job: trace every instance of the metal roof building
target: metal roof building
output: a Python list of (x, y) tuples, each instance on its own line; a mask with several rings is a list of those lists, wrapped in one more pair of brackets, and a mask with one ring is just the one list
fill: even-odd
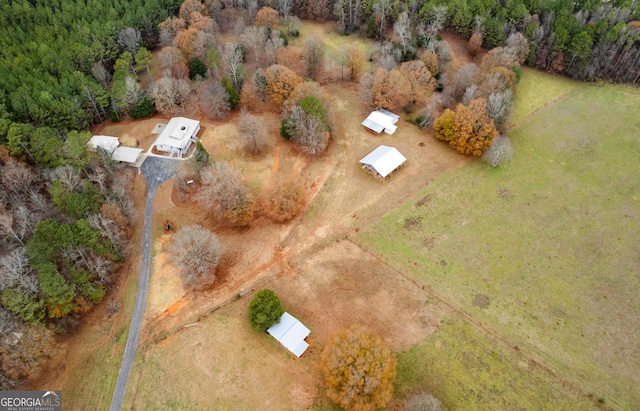
[(383, 109), (379, 109), (379, 110), (371, 112), (370, 114), (361, 124), (367, 128), (379, 134), (383, 131), (388, 134), (393, 134), (397, 128), (396, 124), (400, 116)]
[(119, 146), (119, 138), (110, 136), (98, 135), (93, 135), (86, 145), (87, 146), (95, 150), (99, 147), (109, 152), (109, 153), (113, 153), (115, 149)]
[(125, 163), (139, 167), (142, 163), (144, 159), (142, 155), (143, 150), (144, 149), (120, 146), (119, 138), (115, 137), (99, 135), (93, 135), (86, 145), (95, 151), (99, 147), (109, 152), (113, 160)]
[(358, 162), (364, 165), (363, 167), (379, 175), (384, 178), (402, 165), (403, 165), (406, 159), (396, 148), (388, 146), (381, 145)]
[(271, 335), (297, 357), (300, 357), (310, 345), (305, 340), (311, 332), (304, 324), (288, 313), (286, 311), (281, 317), (279, 323), (275, 324), (266, 331)]
[(184, 155), (191, 143), (197, 141), (197, 134), (200, 129), (200, 121), (182, 117), (173, 117), (164, 128), (154, 143), (155, 148), (160, 151), (172, 154)]

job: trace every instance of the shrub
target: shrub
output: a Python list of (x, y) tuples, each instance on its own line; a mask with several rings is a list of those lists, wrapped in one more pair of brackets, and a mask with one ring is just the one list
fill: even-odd
[(231, 110), (236, 109), (240, 102), (240, 95), (227, 78), (223, 78), (221, 82), (222, 85), (225, 89), (228, 94), (228, 103)]
[(194, 155), (194, 160), (199, 164), (208, 164), (209, 160), (209, 155), (208, 153), (202, 144), (201, 141), (197, 140), (196, 147)]
[(207, 71), (207, 67), (201, 60), (194, 56), (189, 62), (189, 80), (195, 80), (199, 76), (204, 79)]
[(157, 113), (157, 111), (155, 107), (155, 103), (153, 99), (145, 95), (137, 104), (133, 106), (130, 112), (130, 116), (134, 119), (150, 117)]
[(249, 306), (249, 318), (252, 328), (257, 331), (265, 331), (273, 325), (279, 322), (280, 318), (284, 313), (284, 310), (279, 299), (272, 290), (266, 289), (262, 289), (254, 297)]

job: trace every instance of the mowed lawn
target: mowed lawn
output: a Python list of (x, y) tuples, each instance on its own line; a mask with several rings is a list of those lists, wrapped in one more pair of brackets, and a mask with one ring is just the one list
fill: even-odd
[[(640, 409), (640, 298), (640, 223), (640, 116), (640, 91), (622, 86), (575, 85), (557, 101), (542, 108), (509, 133), (515, 153), (511, 163), (503, 168), (491, 169), (480, 161), (450, 172), (426, 188), (411, 200), (359, 235), (363, 245), (382, 256), (387, 261), (433, 290), (436, 294), (489, 327), (524, 354), (537, 359), (594, 398), (618, 409)], [(533, 92), (540, 87), (519, 89), (519, 101), (530, 101), (526, 91)], [(536, 74), (536, 83), (556, 78)]]

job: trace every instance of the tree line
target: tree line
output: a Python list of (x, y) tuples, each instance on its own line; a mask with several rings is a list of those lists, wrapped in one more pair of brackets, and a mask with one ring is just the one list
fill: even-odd
[(1, 389), (8, 389), (16, 386), (22, 381), (37, 375), (42, 364), (56, 352), (54, 333), (63, 333), (72, 329), (79, 323), (80, 315), (102, 301), (108, 291), (116, 282), (116, 274), (127, 253), (134, 207), (128, 193), (134, 175), (108, 159), (108, 153), (89, 153), (84, 147), (91, 133), (74, 131), (68, 134), (65, 143), (59, 147), (51, 147), (51, 157), (41, 158), (46, 149), (37, 151), (27, 143), (14, 149), (9, 157), (5, 151), (0, 159), (0, 327), (3, 336), (0, 340)]

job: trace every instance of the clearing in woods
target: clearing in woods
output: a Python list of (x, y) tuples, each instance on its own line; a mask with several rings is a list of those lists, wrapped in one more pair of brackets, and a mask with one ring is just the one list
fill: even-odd
[[(519, 167), (518, 157), (504, 170), (489, 170), (485, 165), (457, 153), (434, 139), (431, 132), (423, 131), (401, 119), (394, 136), (369, 134), (359, 125), (371, 109), (360, 103), (356, 83), (326, 85), (336, 116), (337, 132), (326, 154), (317, 158), (308, 157), (278, 135), (279, 115), (271, 109), (261, 113), (268, 125), (270, 142), (264, 156), (246, 157), (238, 143), (237, 113), (220, 122), (203, 121), (202, 142), (213, 160), (225, 160), (240, 169), (255, 195), (263, 193), (275, 175), (296, 175), (306, 182), (310, 199), (304, 214), (289, 224), (276, 225), (261, 216), (245, 230), (219, 228), (200, 205), (176, 194), (172, 182), (165, 183), (157, 193), (154, 214), (154, 264), (141, 341), (124, 403), (126, 408), (154, 409), (336, 409), (325, 397), (316, 364), (321, 348), (333, 332), (355, 323), (366, 324), (382, 335), (401, 354), (396, 394), (390, 408), (399, 408), (402, 400), (416, 391), (429, 390), (441, 397), (448, 408), (516, 409), (530, 406), (531, 397), (539, 398), (533, 409), (546, 409), (540, 406), (558, 380), (536, 365), (533, 347), (524, 355), (507, 347), (513, 334), (491, 333), (499, 324), (479, 328), (475, 319), (483, 314), (460, 303), (457, 288), (442, 281), (424, 280), (433, 268), (412, 253), (439, 246), (441, 240), (425, 231), (425, 217), (405, 219), (399, 212), (417, 209), (415, 199), (427, 198), (423, 191), (445, 186), (455, 176), (473, 176), (476, 184)], [(194, 222), (214, 230), (227, 250), (218, 270), (216, 285), (201, 292), (185, 292), (165, 250), (172, 234), (163, 229), (166, 220), (171, 220), (176, 230)], [(312, 346), (299, 361), (267, 335), (250, 330), (246, 311), (253, 292), (237, 300), (241, 293), (266, 287), (276, 290), (286, 309), (311, 328)], [(83, 367), (112, 370), (104, 356), (105, 348), (121, 350), (125, 337), (115, 342), (94, 332), (97, 341), (69, 352), (64, 367), (48, 382), (65, 381), (63, 388), (75, 394), (69, 403), (71, 409), (106, 408), (115, 381), (100, 383), (106, 397), (96, 402), (95, 390), (81, 389), (88, 379), (69, 377), (87, 374)], [(362, 171), (357, 161), (380, 144), (393, 145), (409, 159), (401, 169), (382, 182)], [(496, 395), (457, 398), (445, 388), (456, 384), (460, 367), (469, 367), (469, 393), (500, 386), (487, 384), (487, 375), (497, 374), (496, 381), (513, 381), (507, 401)], [(149, 131), (163, 118), (157, 118), (105, 127), (103, 134), (135, 136), (144, 149), (153, 141)], [(327, 40), (330, 58), (350, 38), (327, 33), (328, 24), (304, 23), (301, 33), (317, 32)], [(579, 409), (589, 409), (592, 403), (568, 386), (559, 385), (551, 396), (559, 405), (569, 401)], [(490, 311), (500, 299), (500, 295), (488, 292), (473, 299)], [(515, 156), (537, 156), (536, 147), (517, 144)], [(419, 245), (404, 242), (408, 232), (420, 239)], [(430, 361), (432, 346), (447, 353)], [(144, 181), (136, 180), (136, 196), (144, 191)], [(389, 251), (379, 246), (383, 238), (394, 245)], [(401, 225), (383, 233), (390, 219)], [(442, 263), (442, 270), (453, 264), (453, 258)], [(440, 189), (457, 193), (462, 189), (449, 187)], [(493, 347), (491, 353), (473, 347)], [(435, 386), (431, 376), (438, 376), (440, 385)], [(427, 199), (421, 208), (434, 206)], [(360, 240), (374, 253), (361, 248)], [(418, 370), (408, 363), (422, 364)], [(370, 229), (388, 212), (380, 224)], [(464, 55), (454, 60), (463, 63)]]

